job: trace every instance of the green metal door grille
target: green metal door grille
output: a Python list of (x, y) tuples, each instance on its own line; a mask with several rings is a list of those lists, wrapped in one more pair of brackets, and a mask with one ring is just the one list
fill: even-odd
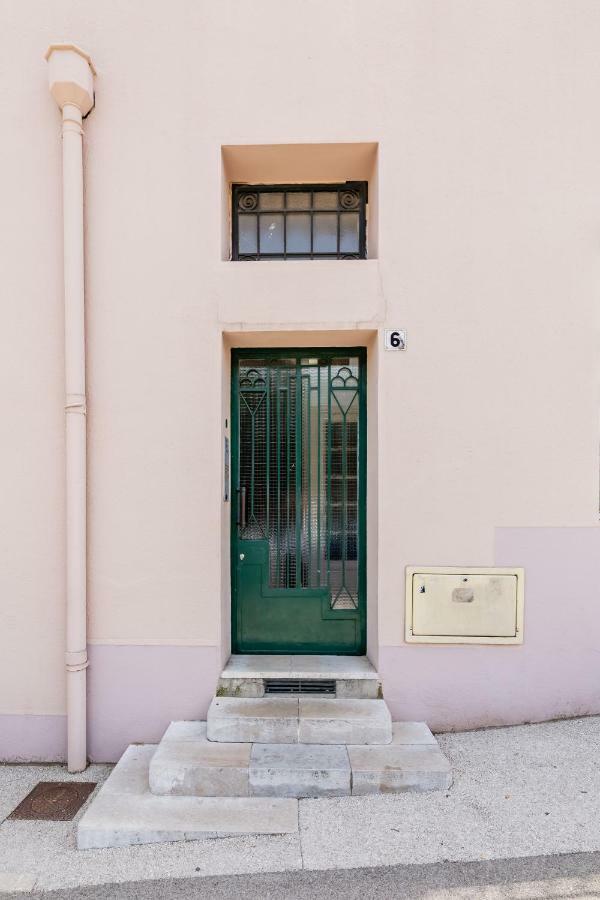
[(366, 459), (365, 356), (362, 350), (233, 351), (232, 382), (232, 473), (234, 490), (232, 516), (232, 578), (234, 602), (234, 647), (236, 628), (252, 633), (251, 646), (263, 643), (277, 653), (276, 621), (290, 632), (283, 645), (314, 648), (303, 652), (319, 652), (319, 633), (331, 635), (324, 643), (340, 652), (359, 652), (364, 643), (365, 619), (365, 463)]
[(357, 608), (359, 592), (358, 551), (358, 460), (360, 360), (355, 356), (324, 359), (320, 357), (264, 359), (240, 358), (238, 373), (239, 395), (239, 537), (244, 540), (266, 539), (269, 545), (269, 586), (278, 588), (330, 587), (332, 608)]

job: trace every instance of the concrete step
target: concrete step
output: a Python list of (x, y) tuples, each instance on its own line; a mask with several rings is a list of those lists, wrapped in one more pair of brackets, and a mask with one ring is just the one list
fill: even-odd
[(215, 697), (211, 703), (207, 716), (207, 736), (209, 741), (244, 743), (260, 742), (265, 743), (298, 743), (298, 699), (289, 697), (281, 698), (277, 697), (273, 698), (266, 697), (258, 699), (225, 697)]
[(260, 655), (242, 654), (231, 656), (219, 679), (216, 695), (244, 698), (261, 698), (277, 687), (281, 691), (285, 686), (280, 682), (288, 681), (288, 690), (297, 692), (314, 692), (320, 684), (329, 681), (334, 683), (335, 691), (334, 696), (338, 698), (371, 699), (382, 698), (381, 680), (367, 657), (320, 655)]
[(207, 722), (184, 721), (171, 723), (151, 760), (149, 770), (149, 786), (152, 793), (157, 795), (245, 797), (249, 795), (249, 771), (251, 743), (218, 743), (207, 740)]
[(212, 702), (207, 715), (207, 736), (209, 741), (240, 743), (261, 743), (272, 744), (295, 743), (318, 744), (389, 744), (392, 739), (391, 716), (384, 700), (348, 699), (304, 697), (265, 697), (256, 699), (227, 697), (215, 697)]
[(299, 718), (298, 739), (300, 743), (331, 744), (386, 744), (392, 741), (392, 723), (391, 716), (385, 700), (342, 699), (329, 700), (321, 698), (299, 698)]
[(352, 773), (352, 795), (395, 793), (407, 791), (443, 790), (449, 788), (452, 782), (450, 763), (441, 751), (435, 738), (425, 723), (393, 723), (393, 741), (386, 746), (347, 746)]
[(167, 841), (196, 840), (236, 835), (277, 834), (295, 833), (298, 829), (298, 801), (294, 799), (251, 797), (210, 797), (156, 796), (149, 791), (149, 765), (156, 748), (152, 745), (137, 746), (132, 745), (127, 750), (80, 820), (77, 827), (77, 844), (80, 849), (115, 847)]
[(176, 798), (180, 796), (215, 797), (314, 797), (371, 794), (446, 789), (451, 783), (450, 767), (426, 723), (393, 723), (392, 742), (386, 745), (344, 745), (305, 743), (228, 743), (207, 741), (206, 722), (174, 722), (170, 726), (149, 764), (149, 783), (152, 794)]
[(265, 797), (269, 796), (303, 798), (348, 796), (351, 792), (351, 770), (346, 746), (307, 744), (254, 744), (252, 748), (249, 772), (249, 786), (251, 795)]

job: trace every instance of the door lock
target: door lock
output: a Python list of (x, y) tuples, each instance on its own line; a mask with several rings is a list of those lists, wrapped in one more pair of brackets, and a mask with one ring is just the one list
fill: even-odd
[(240, 557), (238, 558), (243, 561), (245, 557), (245, 554), (244, 553), (240, 553)]

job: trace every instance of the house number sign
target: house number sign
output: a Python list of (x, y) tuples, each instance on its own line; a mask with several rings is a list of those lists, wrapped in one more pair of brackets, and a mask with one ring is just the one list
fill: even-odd
[(396, 329), (384, 329), (384, 348), (391, 350), (406, 350), (406, 333), (404, 330)]

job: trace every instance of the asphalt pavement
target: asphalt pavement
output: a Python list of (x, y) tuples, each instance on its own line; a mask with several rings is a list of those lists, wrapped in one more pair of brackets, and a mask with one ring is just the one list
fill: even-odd
[(600, 897), (600, 853), (578, 853), (473, 862), (452, 862), (422, 865), (317, 871), (304, 870), (272, 874), (240, 875), (127, 882), (44, 892), (0, 894), (1, 900), (23, 900), (24, 896), (46, 900), (185, 900), (199, 898), (214, 900), (293, 900), (316, 900), (339, 897), (345, 900), (387, 900), (391, 898), (410, 898), (416, 900), (529, 900), (533, 898), (577, 898), (583, 900)]

